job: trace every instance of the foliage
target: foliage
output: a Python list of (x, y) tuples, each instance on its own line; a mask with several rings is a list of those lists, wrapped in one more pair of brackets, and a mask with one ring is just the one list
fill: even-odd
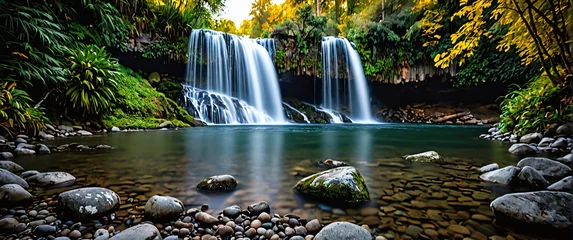
[(44, 121), (45, 119), (42, 112), (36, 109), (30, 107), (32, 100), (25, 91), (16, 88), (16, 83), (12, 82), (2, 82), (0, 85), (0, 127), (1, 131), (12, 135), (22, 132), (30, 133), (35, 135), (39, 131), (45, 129)]
[(216, 20), (215, 23), (214, 30), (222, 32), (224, 32), (232, 34), (237, 34), (240, 32), (239, 31), (236, 27), (234, 22), (232, 20), (226, 19), (218, 19), (220, 20)]

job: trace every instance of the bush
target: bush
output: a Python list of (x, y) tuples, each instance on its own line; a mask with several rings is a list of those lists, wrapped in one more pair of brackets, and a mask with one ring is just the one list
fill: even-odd
[(22, 90), (16, 89), (16, 83), (10, 82), (0, 83), (0, 126), (2, 130), (10, 135), (14, 135), (21, 132), (33, 134), (35, 136), (38, 131), (45, 129), (44, 120), (46, 120), (41, 111), (30, 107), (32, 100), (26, 92)]

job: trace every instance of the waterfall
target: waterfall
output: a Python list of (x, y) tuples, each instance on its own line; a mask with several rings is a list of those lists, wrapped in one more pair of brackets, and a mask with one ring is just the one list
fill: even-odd
[(189, 62), (187, 66), (187, 78), (184, 87), (184, 106), (195, 117), (208, 123), (225, 124), (255, 123), (257, 124), (282, 123), (286, 122), (284, 115), (277, 75), (272, 61), (266, 49), (254, 40), (239, 37), (234, 35), (208, 30), (195, 30), (190, 34), (188, 51)]
[[(285, 106), (291, 110), (292, 111), (293, 111), (301, 116), (302, 116), (303, 120), (307, 123), (310, 123), (310, 121), (306, 115), (302, 112), (285, 102), (283, 102), (284, 106)], [(289, 118), (295, 120), (291, 117), (289, 117)]]
[(322, 65), (323, 69), (322, 86), (322, 98), (321, 107), (327, 109), (343, 112), (346, 110), (350, 112), (349, 116), (353, 119), (354, 122), (365, 123), (373, 122), (371, 114), (371, 108), (369, 100), (370, 99), (366, 80), (358, 53), (351, 45), (347, 39), (335, 37), (323, 37), (322, 44)]
[(276, 53), (276, 44), (274, 39), (270, 38), (264, 38), (262, 39), (256, 39), (256, 42), (260, 45), (264, 47), (267, 51), (273, 61)]

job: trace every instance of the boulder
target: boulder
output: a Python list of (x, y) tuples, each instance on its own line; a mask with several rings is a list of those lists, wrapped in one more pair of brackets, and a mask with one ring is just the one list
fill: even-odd
[(562, 135), (573, 135), (573, 123), (570, 122), (562, 125), (557, 128), (556, 133)]
[(162, 240), (161, 234), (157, 228), (153, 225), (146, 223), (128, 228), (122, 231), (116, 235), (109, 239), (112, 240), (154, 240), (159, 239), (157, 240)]
[(573, 176), (568, 176), (557, 182), (556, 182), (548, 187), (547, 189), (549, 190), (558, 191), (569, 191), (573, 190)]
[(24, 143), (19, 143), (17, 146), (17, 148), (22, 148), (26, 149), (35, 150), (36, 148), (36, 146), (32, 144)]
[(17, 155), (33, 155), (37, 153), (33, 150), (25, 148), (19, 148), (19, 147), (15, 149), (14, 152)]
[(76, 179), (73, 175), (65, 172), (44, 172), (32, 176), (26, 179), (30, 185), (37, 187), (49, 188), (52, 187), (60, 187), (69, 186), (74, 184)]
[(353, 167), (339, 167), (311, 175), (299, 181), (294, 188), (300, 192), (321, 198), (325, 198), (327, 199), (348, 202), (362, 202), (369, 199), (369, 192), (364, 180), (358, 171)]
[(542, 174), (535, 169), (529, 166), (524, 166), (521, 170), (517, 176), (521, 181), (524, 184), (534, 187), (545, 187), (549, 185), (550, 184), (542, 175)]
[(480, 168), (479, 171), (483, 173), (488, 172), (499, 169), (499, 165), (497, 163), (493, 163), (488, 165), (487, 165)]
[(315, 236), (314, 240), (328, 240), (337, 239), (344, 240), (342, 239), (363, 240), (372, 240), (372, 235), (368, 231), (361, 227), (357, 225), (347, 222), (335, 222), (329, 224), (325, 227)]
[(120, 199), (116, 193), (109, 189), (96, 187), (87, 187), (64, 192), (59, 195), (59, 202), (61, 210), (81, 218), (88, 218), (102, 215), (111, 212), (119, 205)]
[(200, 182), (197, 186), (198, 191), (199, 190), (208, 191), (227, 191), (235, 189), (238, 185), (238, 184), (234, 177), (230, 175), (216, 175), (218, 176), (213, 176), (205, 179)]
[(29, 171), (22, 172), (20, 175), (21, 177), (25, 179), (37, 174), (39, 174), (39, 172), (35, 170), (27, 170)]
[(569, 164), (573, 163), (573, 153), (572, 153), (570, 154), (569, 154), (563, 157), (557, 159), (557, 161), (567, 164)]
[(9, 232), (13, 230), (19, 223), (16, 219), (9, 217), (10, 218), (6, 218), (0, 219), (0, 233), (3, 232)]
[(121, 131), (120, 128), (114, 126), (111, 128), (111, 132), (120, 132)]
[(12, 160), (14, 157), (12, 153), (10, 152), (1, 152), (0, 155), (0, 160)]
[(26, 206), (32, 202), (32, 195), (18, 184), (5, 184), (0, 187), (0, 205), (5, 206)]
[(529, 166), (535, 169), (541, 173), (545, 177), (563, 177), (571, 172), (571, 168), (561, 163), (546, 158), (534, 157), (527, 157), (518, 162), (517, 167), (523, 168), (521, 167)]
[(14, 162), (10, 161), (0, 161), (0, 169), (4, 169), (14, 173), (15, 172), (20, 172), (24, 170), (25, 169), (18, 164)]
[(94, 135), (92, 133), (85, 130), (80, 130), (76, 132), (82, 136), (90, 136)]
[(27, 140), (22, 138), (17, 138), (13, 141), (17, 144), (24, 143), (27, 143)]
[(60, 125), (59, 124), (58, 129), (66, 133), (69, 132), (73, 132), (74, 128), (73, 130), (73, 127), (64, 125)]
[(480, 177), (482, 180), (501, 184), (505, 185), (509, 185), (512, 181), (520, 169), (518, 167), (512, 166), (508, 166), (503, 168), (482, 174)]
[(37, 152), (40, 154), (47, 154), (51, 153), (50, 149), (45, 145), (43, 144), (38, 144), (37, 147)]
[(179, 216), (184, 212), (184, 207), (182, 202), (176, 198), (171, 197), (167, 196), (161, 196), (155, 195), (150, 198), (147, 202), (144, 208), (146, 216), (155, 219), (175, 219)]
[(407, 155), (403, 156), (404, 159), (409, 161), (416, 162), (432, 162), (441, 161), (442, 159), (438, 153), (434, 151), (429, 151), (421, 153), (412, 155)]
[(533, 147), (527, 144), (523, 143), (516, 143), (518, 144), (513, 144), (507, 151), (513, 154), (522, 155), (534, 153), (536, 152), (536, 149)]
[(551, 144), (550, 147), (555, 148), (566, 148), (568, 146), (568, 142), (567, 139), (563, 138), (559, 138)]
[(236, 205), (234, 205), (229, 207), (228, 207), (223, 210), (223, 215), (230, 218), (231, 219), (235, 219), (240, 215), (242, 211), (240, 207)]
[(323, 161), (319, 161), (319, 164), (324, 165), (331, 167), (334, 167), (347, 166), (347, 164), (345, 162), (333, 160), (331, 159), (327, 159)]
[(548, 147), (556, 140), (553, 138), (545, 137), (539, 142), (538, 147)]
[(527, 134), (521, 137), (519, 141), (521, 143), (527, 143), (525, 144), (534, 143), (539, 143), (541, 140), (543, 136), (539, 133), (529, 133), (531, 134)]
[(571, 205), (573, 202), (573, 195), (569, 193), (546, 191), (539, 191), (537, 192), (514, 193), (504, 195), (494, 200), (490, 205), (492, 210), (498, 219), (508, 220), (512, 222), (519, 222), (541, 227), (550, 227), (558, 229), (569, 229), (573, 227), (573, 209)]
[(9, 171), (4, 169), (0, 169), (0, 186), (4, 185), (5, 184), (16, 184), (26, 189), (30, 187), (29, 186), (27, 182), (25, 180)]

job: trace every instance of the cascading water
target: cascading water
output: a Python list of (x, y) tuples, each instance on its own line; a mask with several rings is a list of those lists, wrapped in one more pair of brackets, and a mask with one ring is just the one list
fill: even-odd
[(187, 78), (183, 91), (184, 107), (195, 117), (208, 123), (225, 124), (255, 123), (259, 124), (280, 123), (286, 122), (284, 115), (277, 75), (272, 61), (264, 47), (258, 44), (254, 40), (242, 38), (234, 35), (208, 30), (196, 30), (191, 33), (189, 41), (189, 62), (187, 68)]
[(276, 52), (276, 44), (274, 39), (270, 38), (264, 38), (262, 39), (256, 39), (256, 41), (257, 43), (265, 48), (269, 54), (270, 55), (271, 59), (274, 59)]
[(366, 79), (358, 53), (351, 45), (347, 39), (335, 37), (324, 37), (322, 41), (322, 64), (323, 68), (322, 87), (322, 98), (321, 107), (332, 110), (344, 112), (345, 108), (350, 111), (349, 115), (353, 122), (364, 123), (373, 122), (372, 118)]

